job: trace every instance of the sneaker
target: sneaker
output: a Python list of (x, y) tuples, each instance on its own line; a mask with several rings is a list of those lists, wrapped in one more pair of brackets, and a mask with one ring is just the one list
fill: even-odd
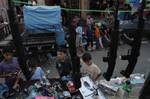
[(92, 50), (91, 47), (88, 47), (88, 51), (91, 51)]

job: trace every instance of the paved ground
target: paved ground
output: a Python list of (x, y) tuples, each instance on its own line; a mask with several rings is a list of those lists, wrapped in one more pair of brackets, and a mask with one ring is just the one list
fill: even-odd
[[(142, 73), (146, 75), (147, 76), (150, 71), (150, 67), (149, 69), (150, 63), (150, 52), (149, 54), (150, 48), (150, 43), (146, 44), (142, 44), (140, 53), (141, 53), (137, 63), (135, 69), (133, 73)], [(114, 72), (112, 77), (121, 76), (120, 71), (120, 70), (125, 69), (128, 63), (127, 61), (120, 60), (119, 57), (121, 55), (125, 55), (127, 54), (127, 50), (131, 48), (127, 45), (121, 45), (120, 47), (119, 45), (118, 51), (118, 55)], [(105, 64), (102, 60), (102, 57), (107, 55), (107, 50), (103, 49), (104, 50), (98, 51), (91, 52), (91, 53), (93, 57), (93, 61), (101, 68), (102, 72), (105, 72), (107, 70), (107, 66), (108, 66), (106, 62)], [(132, 88), (132, 91), (127, 99), (138, 99), (139, 93), (141, 89), (141, 86), (137, 86), (137, 87)], [(121, 95), (116, 95), (118, 96), (111, 96), (107, 99), (121, 99), (123, 98), (119, 97)]]
[[(142, 44), (141, 49), (141, 54), (138, 60), (137, 64), (133, 73), (145, 73), (143, 74), (147, 75), (149, 71), (150, 73), (150, 67), (149, 69), (150, 63), (150, 52), (149, 54), (150, 48), (150, 43), (146, 43), (148, 44)], [(131, 48), (127, 45), (122, 45), (118, 47), (118, 53), (117, 57), (116, 66), (112, 77), (121, 76), (119, 72), (121, 71), (119, 70), (125, 69), (128, 63), (127, 61), (121, 60), (119, 58), (120, 55), (125, 55), (127, 54), (127, 50)], [(105, 72), (107, 70), (107, 66), (108, 66), (106, 62), (105, 64), (102, 60), (102, 56), (103, 57), (107, 55), (107, 51), (106, 49), (102, 49), (98, 51), (96, 50), (92, 52), (90, 52), (92, 55), (93, 61), (101, 68), (102, 72)], [(50, 77), (54, 78), (58, 78), (58, 74), (54, 65), (53, 66), (54, 62), (55, 61), (49, 62), (46, 66), (45, 64), (46, 70), (50, 69), (51, 72)], [(131, 94), (130, 93), (130, 98), (126, 98), (129, 99), (138, 99), (139, 93), (139, 92), (141, 89), (141, 87), (135, 87), (134, 89), (133, 87)], [(119, 95), (115, 96), (112, 96), (107, 99), (122, 99), (119, 96)]]
[[(138, 61), (136, 65), (135, 69), (133, 73), (143, 73), (147, 75), (150, 70), (149, 65), (150, 67), (150, 43), (148, 44), (142, 44), (140, 54), (140, 58), (139, 56)], [(122, 45), (118, 47), (118, 51), (116, 64), (115, 69), (113, 75), (113, 77), (117, 76), (121, 76), (119, 72), (121, 71), (119, 70), (125, 69), (128, 63), (128, 61), (120, 60), (119, 57), (121, 55), (125, 55), (127, 54), (127, 50), (131, 48), (127, 45)], [(99, 51), (96, 51), (90, 52), (92, 55), (93, 61), (101, 68), (102, 72), (105, 72), (107, 69), (108, 64), (103, 62), (102, 60), (102, 56), (103, 57), (107, 55), (107, 50), (103, 49)]]

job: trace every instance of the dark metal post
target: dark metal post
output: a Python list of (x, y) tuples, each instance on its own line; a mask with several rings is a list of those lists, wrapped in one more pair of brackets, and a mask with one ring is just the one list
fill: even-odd
[(131, 53), (128, 58), (128, 62), (129, 64), (127, 66), (126, 70), (121, 72), (122, 75), (128, 78), (130, 77), (130, 75), (133, 71), (137, 62), (138, 58), (138, 57), (140, 54), (140, 48), (141, 44), (142, 34), (141, 36), (144, 26), (143, 11), (144, 11), (145, 5), (145, 0), (142, 0), (142, 2), (141, 6), (139, 10), (139, 17), (138, 28), (136, 33), (134, 33), (134, 41), (132, 42), (132, 46)]
[(140, 94), (139, 99), (150, 99), (150, 93), (149, 95), (150, 91), (150, 72), (145, 82)]
[(80, 76), (81, 78), (80, 73), (80, 60), (78, 56), (77, 57), (76, 42), (76, 35), (75, 28), (77, 27), (73, 26), (72, 17), (72, 12), (68, 12), (67, 17), (68, 17), (67, 21), (69, 24), (68, 23), (69, 35), (68, 42), (69, 46), (69, 50), (71, 58), (72, 63), (73, 75), (74, 80), (76, 85), (76, 88), (80, 88), (81, 85), (80, 80)]
[(70, 35), (68, 40), (69, 46), (69, 50), (72, 62), (73, 67), (72, 65), (73, 69), (73, 73), (75, 73), (77, 68), (76, 66), (77, 66), (75, 59), (77, 57), (76, 50), (76, 42), (75, 44), (76, 40), (76, 35), (75, 30), (71, 24), (69, 27), (69, 35)]
[(81, 77), (80, 72), (80, 60), (76, 53), (77, 52), (76, 49), (76, 42), (75, 44), (76, 40), (76, 35), (75, 30), (72, 25), (69, 26), (70, 34), (69, 32), (70, 36), (68, 42), (69, 40), (68, 44), (69, 42), (69, 50), (71, 58), (72, 63), (73, 75), (73, 76), (75, 83), (76, 88), (80, 88), (81, 87), (80, 78)]
[(119, 27), (118, 12), (119, 1), (117, 0), (116, 3), (115, 16), (114, 14), (115, 18), (115, 24), (114, 29), (111, 34), (111, 41), (109, 50), (107, 58), (106, 62), (107, 60), (108, 64), (108, 68), (106, 72), (106, 73), (103, 74), (104, 78), (109, 81), (113, 73), (116, 62), (117, 54), (118, 42), (118, 38), (119, 32), (118, 31)]
[[(71, 58), (72, 63), (73, 67), (72, 65), (73, 69), (73, 73), (75, 73), (76, 69), (76, 64), (75, 59), (77, 56), (76, 52), (77, 54), (76, 47), (76, 42), (75, 44), (76, 40), (76, 37), (75, 26), (73, 26), (73, 24), (72, 19), (73, 21), (72, 12), (70, 11), (68, 12), (67, 13), (67, 24), (68, 22), (67, 26), (69, 30), (69, 34), (68, 32), (69, 36), (69, 37), (67, 41), (68, 41), (69, 46), (69, 50)], [(71, 6), (70, 7), (71, 9)]]
[(11, 30), (13, 38), (13, 41), (16, 49), (16, 53), (18, 58), (18, 60), (20, 67), (26, 78), (28, 81), (30, 78), (31, 74), (27, 66), (26, 67), (25, 52), (22, 44), (22, 40), (19, 32), (17, 21), (15, 16), (14, 5), (14, 4), (12, 0), (8, 0), (9, 9), (8, 10), (9, 19), (10, 21), (9, 20), (10, 24)]

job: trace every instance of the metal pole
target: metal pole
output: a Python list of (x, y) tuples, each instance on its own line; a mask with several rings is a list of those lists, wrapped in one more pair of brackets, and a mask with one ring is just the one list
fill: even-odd
[(129, 78), (131, 73), (132, 73), (136, 65), (138, 58), (138, 57), (140, 54), (141, 41), (142, 37), (142, 33), (144, 26), (143, 12), (145, 7), (145, 0), (142, 0), (141, 6), (139, 10), (139, 17), (138, 28), (136, 32), (135, 30), (134, 37), (134, 41), (132, 42), (132, 46), (131, 53), (128, 58), (128, 64), (126, 68), (126, 70), (121, 71), (121, 74), (126, 77)]
[(22, 40), (19, 32), (17, 21), (15, 16), (14, 5), (13, 1), (12, 0), (8, 0), (8, 3), (9, 7), (8, 12), (10, 24), (12, 34), (13, 38), (13, 41), (16, 49), (16, 53), (18, 58), (19, 65), (27, 80), (29, 80), (31, 75), (31, 74), (27, 66), (26, 67), (25, 52), (22, 44)]
[(73, 77), (75, 81), (77, 89), (78, 88), (80, 87), (80, 60), (76, 53), (77, 53), (76, 48), (76, 42), (75, 44), (76, 40), (76, 35), (75, 30), (71, 24), (69, 27), (70, 32), (69, 30), (69, 32), (70, 36), (68, 40), (69, 46), (69, 50), (71, 58), (72, 65)]
[(116, 5), (115, 13), (114, 18), (115, 16), (115, 24), (114, 29), (111, 34), (111, 41), (109, 51), (107, 55), (108, 55), (106, 59), (107, 60), (103, 60), (106, 61), (108, 62), (108, 66), (107, 70), (103, 75), (106, 80), (109, 81), (113, 73), (116, 62), (117, 54), (118, 42), (118, 38), (119, 32), (118, 31), (119, 27), (118, 12), (119, 1), (117, 0), (116, 3), (115, 7)]
[(140, 94), (139, 99), (150, 99), (150, 93), (149, 95), (150, 89), (150, 72), (145, 82)]
[[(75, 27), (73, 26), (72, 17), (72, 12), (68, 12), (67, 16), (68, 18), (67, 19), (67, 23), (70, 23), (68, 25), (69, 33), (69, 37), (67, 41), (68, 41), (69, 46), (69, 50), (71, 58), (72, 66), (73, 73), (73, 77), (75, 82), (76, 88), (80, 88), (81, 85), (80, 80), (80, 76), (81, 78), (80, 73), (80, 60), (78, 56), (77, 57), (76, 42), (76, 36)], [(70, 0), (68, 1), (72, 2)], [(71, 6), (70, 7), (71, 9)]]

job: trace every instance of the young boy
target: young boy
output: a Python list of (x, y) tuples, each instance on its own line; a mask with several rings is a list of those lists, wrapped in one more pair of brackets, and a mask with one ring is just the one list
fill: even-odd
[(80, 71), (82, 75), (89, 75), (90, 77), (91, 78), (95, 81), (99, 80), (99, 79), (101, 75), (101, 71), (99, 67), (95, 64), (93, 63), (92, 58), (90, 53), (86, 53), (82, 56), (81, 63), (81, 67)]
[(71, 62), (67, 57), (66, 55), (66, 51), (63, 49), (59, 49), (57, 52), (57, 58), (56, 67), (59, 73), (60, 77), (66, 76), (71, 74), (72, 71)]
[(2, 52), (4, 58), (0, 63), (0, 78), (5, 78), (6, 83), (9, 89), (9, 91), (10, 93), (8, 94), (13, 94), (13, 90), (16, 89), (17, 86), (16, 86), (19, 81), (18, 79), (21, 77), (19, 77), (20, 73), (20, 69), (17, 58), (15, 57), (13, 57), (13, 50), (10, 48), (4, 48)]

